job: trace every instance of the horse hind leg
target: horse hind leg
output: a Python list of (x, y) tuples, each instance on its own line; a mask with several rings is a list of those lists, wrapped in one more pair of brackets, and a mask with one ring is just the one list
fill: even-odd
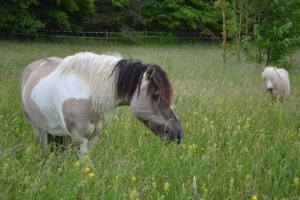
[(47, 157), (50, 155), (50, 151), (48, 147), (48, 133), (45, 132), (41, 130), (41, 129), (34, 126), (33, 125), (34, 132), (35, 130), (35, 135), (36, 143), (41, 146), (44, 150), (44, 156)]

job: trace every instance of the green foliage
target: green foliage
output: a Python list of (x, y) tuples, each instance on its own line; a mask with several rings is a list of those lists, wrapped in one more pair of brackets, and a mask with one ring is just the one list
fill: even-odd
[(263, 61), (267, 63), (276, 63), (283, 60), (285, 57), (290, 56), (295, 53), (300, 43), (300, 39), (299, 35), (300, 25), (298, 22), (300, 15), (300, 2), (296, 0), (290, 1), (275, 1), (270, 3), (266, 2), (262, 2), (258, 4), (256, 9), (258, 9), (261, 16), (261, 20), (255, 24), (254, 35), (256, 39), (254, 43), (256, 52), (257, 51), (261, 54), (257, 57), (257, 61)]
[(113, 5), (117, 7), (122, 7), (129, 6), (129, 5), (131, 1), (132, 0), (112, 0), (112, 5)]
[(120, 35), (120, 40), (124, 43), (129, 44), (133, 44), (141, 42), (141, 37), (143, 33), (131, 31), (129, 28), (126, 27), (122, 29)]
[[(100, 42), (87, 40), (82, 43), (70, 44), (66, 42), (49, 43), (41, 42), (14, 42), (0, 41), (0, 45), (6, 47), (1, 49), (0, 78), (0, 193), (2, 199), (159, 199), (251, 199), (255, 196), (259, 199), (292, 199), (299, 196), (300, 186), (300, 139), (299, 116), (298, 112), (300, 91), (295, 88), (300, 88), (300, 81), (297, 76), (298, 68), (293, 68), (289, 70), (292, 93), (283, 103), (270, 102), (264, 94), (261, 81), (261, 67), (249, 62), (243, 62), (237, 66), (234, 57), (228, 55), (227, 64), (223, 68), (221, 55), (222, 50), (219, 46), (203, 45), (147, 45), (149, 46), (105, 44)], [(90, 171), (79, 163), (74, 147), (70, 147), (64, 152), (56, 151), (47, 158), (43, 158), (43, 150), (35, 144), (32, 129), (21, 112), (19, 84), (18, 79), (23, 68), (31, 62), (44, 57), (53, 56), (65, 57), (80, 51), (89, 51), (98, 53), (109, 52), (116, 52), (163, 66), (170, 77), (174, 90), (173, 107), (182, 123), (184, 131), (184, 137), (181, 145), (171, 144), (163, 145), (158, 138), (133, 117), (128, 107), (119, 107), (111, 116), (108, 123), (104, 126), (100, 141), (89, 155), (95, 164)], [(300, 64), (299, 59), (295, 65)]]
[(8, 29), (9, 31), (13, 33), (20, 32), (31, 33), (35, 33), (37, 29), (45, 28), (45, 24), (41, 22), (41, 20), (36, 18), (35, 15), (28, 11), (28, 8), (32, 5), (34, 5), (38, 4), (38, 0), (18, 0), (10, 1), (12, 0), (9, 0), (5, 1), (1, 1), (0, 12), (0, 27)]
[(169, 45), (176, 44), (178, 43), (178, 39), (173, 35), (171, 33), (165, 34), (163, 33), (159, 35), (158, 43), (161, 44)]
[(151, 13), (150, 13), (154, 23), (167, 28), (171, 30), (181, 30), (186, 26), (192, 29), (197, 29), (198, 27), (198, 23), (200, 18), (198, 10), (196, 4), (191, 2), (188, 5), (185, 1), (179, 0), (171, 1), (169, 0), (168, 0), (160, 2), (160, 1), (153, 2), (155, 3), (150, 7)]
[(199, 8), (195, 11), (197, 12), (201, 23), (199, 24), (201, 29), (204, 33), (210, 33), (213, 29), (213, 31), (217, 31), (221, 32), (222, 28), (221, 23), (222, 25), (222, 15), (221, 10), (220, 1), (205, 1), (193, 0), (192, 2), (198, 6)]
[(94, 3), (93, 5), (93, 0), (61, 0), (59, 1), (41, 2), (36, 6), (31, 9), (34, 10), (40, 9), (39, 10), (38, 14), (40, 18), (44, 20), (47, 28), (52, 29), (56, 29), (68, 31), (73, 31), (78, 34), (83, 34), (84, 26), (89, 23), (91, 15), (95, 12)]
[[(137, 31), (146, 31), (163, 32), (169, 35), (169, 39), (174, 36), (184, 33), (199, 33), (221, 41), (222, 23), (221, 0), (215, 0), (105, 0), (52, 0), (48, 1), (44, 0), (2, 0), (0, 10), (0, 28), (7, 30), (13, 33), (21, 32), (28, 33), (41, 33), (40, 29), (71, 31), (78, 36), (83, 36), (83, 31), (102, 31), (107, 30), (110, 32), (121, 31), (122, 41), (140, 42), (140, 37), (135, 36)], [(242, 52), (240, 47), (243, 47), (245, 57), (256, 61), (260, 63), (273, 64), (281, 63), (288, 57), (292, 56), (296, 51), (300, 43), (300, 35), (299, 37), (300, 24), (298, 21), (300, 17), (300, 1), (296, 0), (284, 1), (250, 0), (231, 0), (226, 2), (226, 27), (228, 35), (228, 40), (233, 42), (227, 46), (230, 52), (234, 52), (239, 56)], [(163, 36), (159, 38), (167, 41)]]
[(71, 25), (69, 21), (68, 22), (68, 17), (67, 13), (59, 11), (53, 10), (52, 10), (47, 13), (47, 22), (48, 26), (50, 26), (54, 25), (59, 27), (59, 29), (64, 30), (70, 31), (71, 29)]

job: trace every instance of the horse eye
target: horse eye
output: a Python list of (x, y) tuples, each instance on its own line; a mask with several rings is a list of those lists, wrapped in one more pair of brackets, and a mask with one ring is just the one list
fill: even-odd
[(155, 93), (154, 95), (153, 93), (153, 98), (154, 100), (158, 100), (159, 98), (159, 94)]

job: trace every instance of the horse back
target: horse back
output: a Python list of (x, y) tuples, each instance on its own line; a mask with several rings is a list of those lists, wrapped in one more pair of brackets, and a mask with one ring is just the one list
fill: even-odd
[(289, 75), (288, 73), (285, 69), (279, 68), (277, 70), (280, 75), (280, 79), (282, 80), (282, 84), (281, 82), (283, 93), (285, 93), (287, 96), (290, 92), (290, 88)]
[(279, 68), (276, 70), (282, 75), (287, 77), (288, 78), (289, 78), (289, 74), (288, 73), (285, 69)]
[(21, 91), (22, 91), (29, 78), (32, 78), (32, 76), (35, 76), (35, 79), (38, 81), (42, 78), (48, 75), (57, 68), (58, 64), (61, 62), (62, 58), (54, 57), (49, 57), (49, 58), (38, 60), (28, 65), (23, 71), (20, 77), (20, 83)]

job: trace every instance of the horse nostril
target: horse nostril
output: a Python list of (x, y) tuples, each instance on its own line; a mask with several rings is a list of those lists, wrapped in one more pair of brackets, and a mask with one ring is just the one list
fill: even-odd
[(269, 88), (267, 89), (269, 92), (273, 92), (273, 88)]
[(181, 132), (180, 131), (177, 135), (177, 139), (176, 137), (177, 141), (177, 144), (180, 144), (183, 137), (183, 133)]
[(180, 131), (177, 135), (177, 139), (179, 139), (183, 138), (183, 135)]

